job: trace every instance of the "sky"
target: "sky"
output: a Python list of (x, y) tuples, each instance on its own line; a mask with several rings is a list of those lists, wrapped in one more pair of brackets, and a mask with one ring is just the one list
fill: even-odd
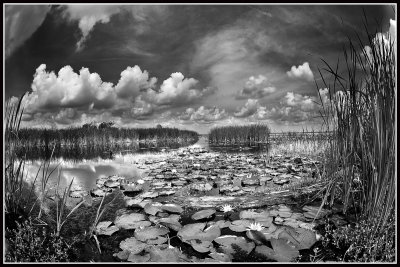
[(348, 37), (356, 42), (358, 34), (363, 44), (367, 39), (365, 26), (371, 34), (394, 34), (396, 30), (395, 7), (387, 5), (195, 5), (92, 5), (6, 5), (4, 18), (5, 100), (14, 101), (24, 93), (24, 104), (23, 127), (52, 127), (63, 128), (93, 122), (114, 121), (117, 127), (155, 127), (158, 123), (163, 126), (194, 130), (203, 134), (217, 126), (259, 123), (268, 124), (273, 131), (320, 129), (322, 121), (320, 116), (321, 102), (325, 102), (330, 90), (323, 82), (319, 69), (328, 85), (330, 77), (324, 74), (325, 61), (335, 66), (339, 58), (339, 73), (345, 73), (343, 58), (343, 49), (348, 43)]

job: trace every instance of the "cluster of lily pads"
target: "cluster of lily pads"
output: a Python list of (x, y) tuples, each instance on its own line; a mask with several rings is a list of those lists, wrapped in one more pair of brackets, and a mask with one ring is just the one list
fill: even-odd
[[(210, 152), (203, 148), (186, 148), (171, 152), (167, 157), (137, 160), (136, 165), (142, 172), (142, 178), (134, 182), (128, 181), (123, 177), (115, 176), (101, 178), (97, 180), (97, 187), (90, 192), (93, 197), (100, 197), (116, 188), (120, 188), (131, 193), (146, 191), (145, 197), (154, 198), (161, 196), (170, 196), (182, 191), (182, 188), (188, 189), (195, 193), (213, 194), (229, 196), (239, 196), (262, 192), (288, 184), (295, 184), (306, 178), (310, 178), (316, 175), (321, 163), (307, 158), (281, 156), (283, 155), (268, 156), (261, 154), (226, 154)], [(80, 190), (78, 194), (84, 194)]]
[[(302, 212), (294, 212), (288, 207), (284, 205), (278, 205), (262, 210), (244, 210), (237, 212), (240, 217), (236, 220), (232, 220), (230, 215), (235, 212), (234, 208), (228, 205), (222, 206), (219, 211), (215, 209), (204, 209), (191, 214), (190, 219), (194, 222), (182, 225), (182, 215), (185, 209), (175, 204), (164, 204), (150, 200), (132, 204), (127, 208), (117, 210), (115, 221), (104, 221), (97, 224), (96, 235), (112, 235), (122, 229), (133, 230), (132, 236), (127, 238), (120, 243), (120, 251), (114, 254), (116, 258), (122, 261), (138, 262), (157, 261), (205, 261), (228, 262), (233, 260), (235, 252), (234, 244), (249, 255), (253, 251), (263, 254), (269, 259), (279, 261), (293, 261), (299, 254), (299, 250), (308, 249), (319, 239), (318, 233), (314, 231), (315, 221), (329, 214), (327, 210), (321, 210), (317, 207), (305, 206)], [(203, 259), (196, 259), (192, 256), (186, 255), (178, 248), (170, 245), (170, 238), (177, 238), (197, 251), (205, 255)], [(222, 235), (223, 229), (229, 229), (232, 234)]]
[[(137, 160), (136, 165), (142, 172), (141, 178), (129, 179), (116, 175), (96, 180), (97, 188), (91, 190), (89, 195), (83, 190), (71, 191), (73, 197), (101, 197), (117, 189), (124, 193), (125, 208), (117, 210), (115, 221), (102, 221), (97, 225), (96, 236), (109, 236), (117, 234), (122, 229), (130, 231), (131, 235), (119, 244), (120, 251), (114, 253), (114, 257), (122, 261), (139, 262), (152, 262), (207, 261), (228, 262), (233, 260), (236, 246), (249, 255), (254, 251), (274, 261), (292, 261), (300, 254), (299, 250), (311, 248), (318, 238), (318, 234), (314, 229), (320, 219), (328, 215), (330, 211), (307, 205), (300, 211), (295, 212), (286, 205), (273, 205), (261, 210), (252, 210), (233, 205), (233, 200), (243, 194), (247, 195), (256, 194), (258, 188), (278, 188), (287, 183), (295, 183), (306, 177), (311, 177), (316, 174), (320, 163), (306, 158), (278, 156), (271, 157), (255, 154), (227, 154), (213, 153), (201, 148), (186, 148), (175, 151), (164, 157)], [(200, 259), (183, 253), (178, 246), (171, 246), (171, 238), (178, 238), (184, 244), (204, 256)], [(208, 208), (199, 210), (190, 215), (190, 222), (183, 223), (183, 214), (188, 209), (205, 207), (190, 202), (197, 193), (197, 200), (203, 200)], [(233, 212), (240, 217), (232, 220)], [(185, 196), (183, 192), (188, 192), (189, 196)]]

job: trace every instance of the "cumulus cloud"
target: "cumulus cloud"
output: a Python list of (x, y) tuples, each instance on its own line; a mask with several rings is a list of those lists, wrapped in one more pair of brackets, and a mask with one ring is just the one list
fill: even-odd
[(234, 113), (234, 116), (237, 117), (241, 118), (248, 117), (252, 115), (256, 112), (259, 105), (258, 100), (256, 99), (248, 99), (244, 106), (240, 108), (241, 109)]
[(6, 4), (5, 7), (4, 35), (5, 41), (5, 55), (7, 59), (14, 51), (17, 48), (25, 42), (37, 29), (41, 25), (45, 18), (47, 13), (50, 9), (50, 7), (46, 5), (10, 5)]
[[(59, 126), (85, 123), (88, 119), (111, 120), (142, 120), (152, 118), (156, 113), (160, 114), (168, 108), (176, 108), (184, 106), (215, 92), (216, 88), (208, 87), (201, 89), (196, 88), (198, 83), (196, 79), (184, 77), (182, 73), (174, 73), (157, 88), (157, 81), (155, 77), (150, 78), (149, 73), (138, 66), (128, 67), (123, 71), (117, 84), (102, 81), (99, 74), (90, 72), (88, 68), (82, 68), (79, 72), (75, 72), (71, 66), (62, 67), (57, 73), (47, 70), (45, 64), (41, 64), (36, 70), (31, 87), (32, 91), (24, 98), (25, 114), (23, 121), (27, 122), (40, 121), (50, 125), (58, 124)], [(224, 110), (199, 109), (193, 116), (194, 120), (201, 120), (202, 115), (204, 121), (216, 119), (224, 115)], [(18, 99), (14, 97), (9, 100), (14, 102)]]
[[(397, 24), (395, 20), (390, 19), (389, 24), (389, 28), (388, 32), (384, 33), (378, 32), (372, 41), (376, 46), (383, 45), (383, 48), (378, 48), (381, 49), (389, 49), (392, 44), (394, 44), (394, 48), (395, 46), (397, 41), (396, 30)], [(373, 57), (372, 55), (372, 51), (371, 47), (367, 45), (367, 46), (364, 47), (364, 51), (369, 60), (370, 61), (371, 61)], [(396, 56), (396, 49), (394, 49), (394, 53)]]
[(295, 107), (300, 107), (300, 109), (304, 111), (308, 111), (313, 110), (315, 106), (316, 99), (317, 98), (308, 96), (304, 96), (300, 94), (296, 94), (292, 92), (288, 92), (285, 96), (283, 100), (284, 104)]
[(131, 115), (135, 118), (140, 119), (145, 118), (150, 115), (153, 114), (154, 110), (154, 108), (152, 104), (147, 102), (143, 100), (141, 96), (139, 96), (136, 100), (132, 109), (131, 110)]
[(90, 73), (89, 69), (83, 67), (77, 74), (73, 71), (72, 67), (68, 66), (61, 68), (57, 74), (52, 71), (47, 73), (45, 64), (41, 64), (36, 70), (32, 84), (32, 92), (26, 96), (28, 111), (49, 110), (56, 108), (95, 108), (97, 109), (108, 108), (114, 105), (116, 97), (112, 83), (103, 82), (97, 73)]
[(212, 122), (224, 119), (228, 116), (224, 109), (220, 109), (216, 107), (209, 108), (202, 106), (200, 106), (197, 110), (193, 108), (187, 108), (184, 113), (179, 116), (179, 119), (184, 120), (188, 120), (198, 122)]
[(181, 106), (190, 103), (214, 92), (215, 92), (216, 88), (212, 87), (208, 87), (201, 89), (196, 88), (198, 80), (191, 78), (185, 78), (183, 74), (179, 72), (170, 74), (172, 75), (169, 78), (163, 81), (158, 92), (153, 90), (148, 90), (145, 96), (146, 100), (151, 103), (158, 105), (172, 105)]
[(236, 99), (258, 98), (256, 99), (262, 98), (276, 91), (275, 87), (271, 86), (266, 77), (262, 75), (257, 76), (259, 77), (251, 76), (246, 82), (244, 88), (239, 91), (236, 97)]
[(157, 82), (157, 78), (154, 77), (150, 78), (148, 73), (145, 69), (143, 73), (139, 66), (135, 65), (134, 67), (128, 67), (123, 71), (121, 73), (121, 77), (118, 83), (115, 88), (118, 96), (122, 98), (132, 97), (135, 98), (143, 91), (154, 88)]
[(303, 65), (299, 65), (298, 67), (294, 66), (291, 67), (291, 70), (287, 72), (287, 75), (291, 78), (297, 78), (304, 79), (308, 81), (312, 81), (314, 77), (312, 70), (311, 70), (308, 62), (304, 62)]

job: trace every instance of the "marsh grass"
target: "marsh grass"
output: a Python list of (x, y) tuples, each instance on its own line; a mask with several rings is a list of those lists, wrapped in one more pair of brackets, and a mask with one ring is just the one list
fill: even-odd
[(340, 76), (338, 72), (338, 65), (331, 67), (327, 62), (324, 70), (334, 78), (333, 86), (328, 85), (321, 72), (320, 73), (325, 86), (330, 88), (329, 92), (331, 101), (323, 107), (322, 115), (326, 126), (335, 132), (337, 138), (331, 140), (327, 154), (328, 183), (326, 195), (335, 195), (335, 191), (340, 191), (340, 200), (344, 205), (343, 212), (346, 213), (352, 206), (357, 212), (358, 218), (370, 221), (373, 226), (369, 234), (370, 238), (378, 236), (384, 229), (395, 208), (396, 183), (395, 170), (395, 157), (396, 149), (395, 145), (396, 127), (395, 109), (396, 93), (396, 73), (395, 48), (393, 39), (384, 39), (383, 35), (372, 35), (367, 31), (369, 49), (365, 49), (359, 37), (357, 44), (350, 40), (348, 48), (344, 51), (344, 55), (347, 72), (347, 77)]
[(209, 134), (209, 143), (215, 145), (253, 145), (259, 143), (268, 143), (268, 139), (270, 131), (269, 127), (264, 124), (255, 124), (253, 125), (246, 125), (240, 126), (236, 125), (230, 126), (216, 127), (212, 129)]

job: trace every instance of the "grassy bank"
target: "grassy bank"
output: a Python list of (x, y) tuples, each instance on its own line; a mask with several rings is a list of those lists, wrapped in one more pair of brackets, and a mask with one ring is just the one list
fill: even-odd
[(270, 131), (269, 127), (264, 124), (257, 124), (253, 125), (238, 126), (236, 125), (232, 126), (216, 127), (212, 129), (209, 134), (209, 140), (210, 144), (217, 145), (250, 145), (260, 143), (267, 143)]
[[(81, 155), (91, 157), (91, 156), (102, 155), (108, 151), (123, 150), (137, 150), (141, 147), (145, 146), (152, 147), (156, 146), (160, 147), (179, 146), (189, 145), (198, 141), (198, 135), (195, 131), (182, 130), (175, 128), (137, 128), (133, 129), (112, 127), (112, 123), (102, 123), (97, 126), (93, 124), (86, 124), (81, 127), (72, 127), (65, 129), (42, 129), (24, 128), (19, 130), (18, 140), (17, 155), (21, 157), (26, 154), (28, 158), (47, 158), (50, 154), (53, 148), (55, 148), (54, 157), (64, 156), (67, 158), (74, 158), (78, 159)], [(10, 135), (10, 139), (15, 139), (15, 135)]]

